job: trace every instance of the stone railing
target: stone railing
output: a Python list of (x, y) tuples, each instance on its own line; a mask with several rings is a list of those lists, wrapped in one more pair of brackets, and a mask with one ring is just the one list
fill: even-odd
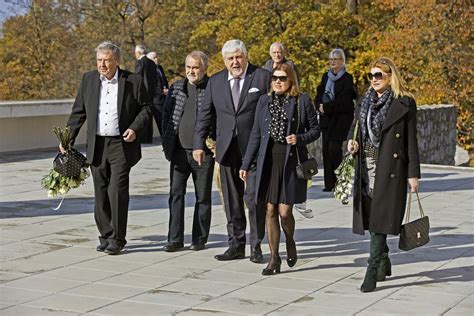
[(454, 105), (423, 105), (418, 107), (417, 116), (418, 143), (421, 163), (447, 165), (455, 165), (455, 158), (457, 138), (456, 132), (457, 110)]
[[(36, 149), (41, 148), (56, 147), (58, 142), (52, 131), (52, 126), (64, 126), (73, 104), (73, 99), (65, 99), (61, 100), (31, 101), (0, 102), (0, 135), (2, 135), (0, 142), (0, 152)], [(456, 108), (452, 105), (432, 105), (428, 106), (419, 106), (418, 111), (418, 137), (421, 159), (422, 163), (453, 165), (456, 147), (456, 121), (457, 115)], [(322, 168), (321, 137), (316, 143), (308, 146)], [(85, 126), (79, 134), (76, 144), (85, 144)], [(154, 135), (159, 135), (154, 125)]]

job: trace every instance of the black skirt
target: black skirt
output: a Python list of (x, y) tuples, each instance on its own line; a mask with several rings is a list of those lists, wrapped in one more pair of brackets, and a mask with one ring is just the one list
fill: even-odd
[[(287, 200), (287, 188), (284, 173), (287, 144), (276, 142), (270, 138), (266, 154), (260, 190), (261, 193), (259, 198), (261, 202), (276, 204), (288, 204), (286, 205), (294, 204), (294, 201)], [(294, 164), (297, 162), (293, 162), (294, 158), (289, 160), (289, 165)], [(292, 145), (292, 150), (295, 148)]]

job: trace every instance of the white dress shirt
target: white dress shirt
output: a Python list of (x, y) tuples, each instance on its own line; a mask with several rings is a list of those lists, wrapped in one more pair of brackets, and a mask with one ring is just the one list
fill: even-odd
[(120, 136), (118, 113), (118, 68), (114, 76), (111, 80), (108, 79), (104, 76), (100, 76), (101, 85), (100, 92), (100, 97), (98, 113), (97, 120), (97, 135), (102, 136)]

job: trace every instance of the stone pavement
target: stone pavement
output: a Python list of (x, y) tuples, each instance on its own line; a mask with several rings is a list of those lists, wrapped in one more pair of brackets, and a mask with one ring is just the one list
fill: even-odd
[[(57, 199), (48, 199), (39, 184), (40, 177), (49, 171), (55, 152), (50, 150), (5, 154), (0, 159), (0, 315), (198, 315), (239, 314), (302, 315), (472, 315), (474, 310), (474, 247), (473, 230), (474, 174), (473, 169), (429, 166), (422, 166), (421, 198), (424, 208), (431, 221), (431, 241), (427, 246), (408, 252), (398, 251), (398, 237), (389, 238), (394, 275), (379, 283), (376, 292), (362, 294), (359, 290), (365, 271), (368, 249), (368, 237), (351, 234), (352, 207), (343, 205), (329, 194), (321, 192), (322, 174), (315, 176), (315, 185), (309, 189), (309, 207), (313, 209), (314, 218), (306, 219), (296, 212), (296, 238), (299, 257), (297, 265), (291, 269), (283, 262), (281, 275), (265, 277), (260, 274), (265, 265), (251, 263), (248, 259), (226, 262), (215, 261), (212, 257), (226, 248), (226, 221), (218, 193), (214, 190), (211, 235), (206, 249), (198, 252), (187, 250), (171, 253), (164, 252), (162, 248), (166, 241), (168, 222), (167, 198), (169, 169), (159, 145), (146, 145), (143, 151), (144, 159), (132, 170), (128, 237), (128, 244), (121, 255), (111, 256), (95, 251), (97, 233), (93, 217), (93, 198), (92, 179), (67, 197), (60, 211), (50, 210), (59, 203)], [(186, 242), (189, 246), (194, 198), (192, 181), (189, 181), (186, 215)], [(269, 249), (265, 240), (263, 249), (267, 261)], [(284, 239), (280, 247), (285, 260)]]

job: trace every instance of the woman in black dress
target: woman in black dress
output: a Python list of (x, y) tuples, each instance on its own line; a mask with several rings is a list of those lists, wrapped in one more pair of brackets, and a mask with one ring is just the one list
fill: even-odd
[(307, 188), (307, 180), (296, 178), (296, 167), (298, 160), (303, 161), (308, 158), (307, 144), (316, 140), (320, 134), (316, 111), (308, 95), (299, 93), (298, 87), (294, 70), (286, 64), (282, 64), (273, 69), (272, 76), (272, 84), (269, 95), (261, 95), (257, 105), (255, 120), (246, 153), (241, 167), (240, 174), (241, 179), (245, 182), (250, 165), (256, 160), (257, 165), (256, 186), (256, 199), (266, 204), (266, 224), (271, 255), (271, 259), (266, 268), (262, 270), (262, 275), (269, 275), (280, 272), (281, 261), (279, 253), (280, 231), (279, 217), (281, 219), (282, 227), (286, 237), (287, 262), (290, 267), (295, 266), (297, 259), (296, 245), (293, 238), (295, 226), (295, 222), (292, 212), (293, 204), (306, 202)]

